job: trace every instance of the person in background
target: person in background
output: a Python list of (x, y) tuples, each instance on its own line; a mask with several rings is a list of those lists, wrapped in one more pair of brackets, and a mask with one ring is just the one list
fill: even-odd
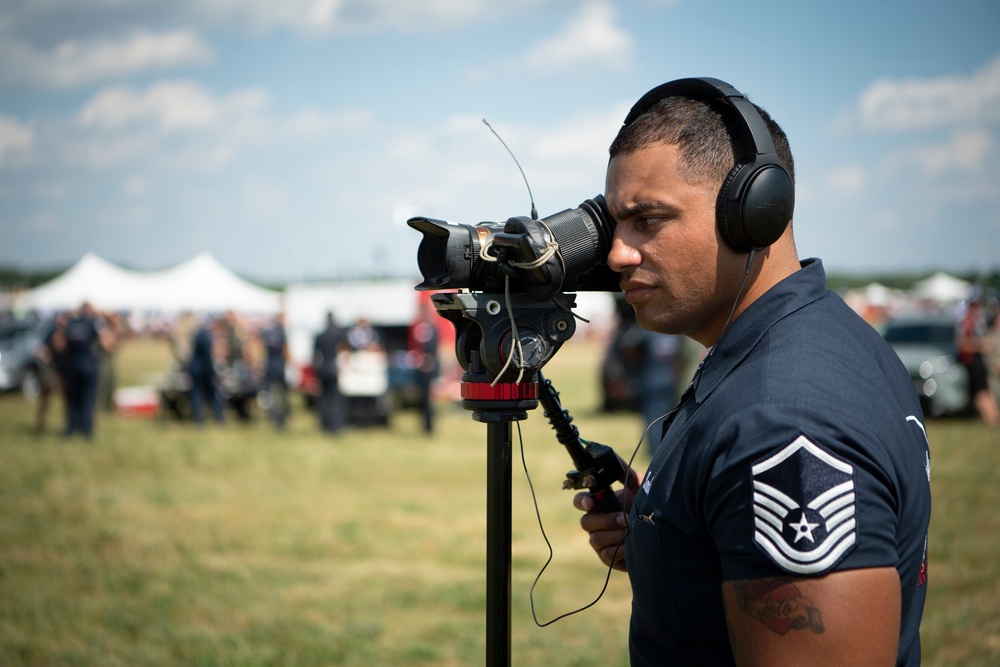
[(378, 330), (373, 327), (369, 319), (361, 317), (356, 322), (348, 331), (347, 338), (351, 348), (355, 351), (369, 350), (374, 351), (381, 351), (385, 349), (382, 337)]
[(216, 323), (214, 318), (208, 317), (193, 335), (186, 369), (191, 381), (191, 406), (192, 416), (196, 424), (204, 425), (204, 412), (206, 401), (210, 407), (216, 423), (224, 423), (224, 418), (222, 400), (219, 391), (215, 357), (215, 335)]
[(98, 327), (110, 342), (108, 347), (101, 345), (97, 346), (99, 375), (98, 382), (98, 404), (102, 411), (111, 414), (114, 410), (114, 394), (117, 384), (117, 379), (115, 357), (121, 332), (120, 320), (117, 314), (110, 312), (102, 312), (97, 314), (98, 320)]
[(171, 351), (176, 368), (182, 370), (187, 368), (191, 358), (193, 341), (199, 328), (199, 324), (194, 314), (189, 311), (183, 311), (171, 325), (169, 337)]
[(440, 374), (439, 335), (435, 324), (438, 318), (432, 306), (428, 304), (422, 304), (416, 321), (411, 325), (409, 333), (409, 350), (412, 357), (412, 364), (416, 371), (420, 394), (420, 408), (423, 419), (422, 426), (425, 434), (433, 434), (434, 425), (433, 384)]
[(336, 434), (344, 426), (344, 405), (339, 386), (338, 355), (349, 348), (345, 334), (337, 324), (333, 312), (327, 312), (325, 328), (316, 337), (314, 341), (313, 364), (320, 386), (319, 395), (317, 399), (317, 410), (321, 430), (330, 434)]
[(969, 380), (969, 390), (973, 405), (980, 416), (988, 426), (993, 427), (1000, 425), (1000, 409), (990, 388), (989, 375), (986, 359), (988, 352), (988, 327), (981, 296), (977, 293), (969, 301), (959, 323), (956, 344), (959, 360), (967, 369)]
[(284, 327), (284, 313), (279, 313), (275, 317), (271, 326), (265, 328), (259, 333), (265, 352), (264, 383), (270, 397), (270, 404), (268, 410), (268, 415), (273, 424), (279, 428), (285, 427), (289, 412), (289, 393), (286, 375), (286, 367), (289, 356), (287, 338)]
[(68, 376), (65, 329), (70, 316), (64, 311), (59, 311), (54, 317), (52, 323), (41, 344), (38, 352), (41, 365), (40, 390), (36, 410), (36, 431), (40, 434), (45, 432), (48, 419), (48, 408), (54, 392), (61, 392), (65, 399), (65, 386)]
[(66, 321), (64, 333), (65, 339), (65, 366), (66, 426), (64, 434), (68, 437), (78, 433), (90, 441), (93, 435), (95, 410), (98, 396), (99, 367), (98, 362), (99, 349), (107, 353), (113, 344), (110, 331), (99, 329), (95, 310), (88, 301)]
[(995, 297), (991, 297), (988, 302), (987, 313), (987, 334), (985, 338), (985, 360), (987, 371), (989, 387), (996, 405), (1000, 406), (1000, 300)]
[[(678, 397), (677, 385), (683, 367), (681, 356), (681, 340), (679, 336), (665, 335), (649, 331), (636, 324), (627, 330), (622, 343), (628, 353), (635, 355), (637, 401), (644, 429), (666, 415), (675, 403)], [(659, 442), (658, 431), (654, 426), (647, 435), (646, 439), (649, 456), (653, 454)]]
[(246, 362), (246, 356), (245, 349), (247, 337), (246, 328), (238, 315), (234, 311), (230, 310), (225, 313), (223, 321), (223, 325), (225, 340), (226, 363), (231, 367), (235, 367)]
[(237, 419), (243, 422), (249, 422), (252, 416), (252, 409), (256, 402), (258, 382), (250, 362), (251, 350), (245, 325), (240, 316), (229, 309), (219, 321), (219, 334), (216, 341), (218, 348), (217, 360), (220, 364), (221, 387), (228, 407), (232, 408)]

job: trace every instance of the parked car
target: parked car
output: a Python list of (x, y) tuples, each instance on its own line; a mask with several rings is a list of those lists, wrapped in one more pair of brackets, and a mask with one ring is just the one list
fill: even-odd
[(43, 379), (43, 361), (39, 355), (49, 326), (47, 322), (32, 320), (6, 322), (0, 326), (0, 391), (21, 391), (26, 397), (33, 398), (40, 392)]
[(947, 315), (913, 315), (896, 317), (888, 321), (882, 330), (882, 335), (898, 355), (912, 378), (926, 416), (936, 417), (965, 414), (971, 410), (968, 375), (965, 366), (958, 361), (956, 349), (956, 319)]

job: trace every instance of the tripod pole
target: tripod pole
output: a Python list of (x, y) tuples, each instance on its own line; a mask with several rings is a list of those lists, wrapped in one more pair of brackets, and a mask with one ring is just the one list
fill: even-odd
[(475, 374), (465, 373), (462, 385), (463, 407), (473, 411), (473, 419), (487, 425), (487, 560), (486, 667), (511, 667), (511, 597), (512, 453), (512, 422), (527, 419), (527, 410), (537, 406), (537, 383), (532, 381), (521, 384), (509, 383), (496, 384), (481, 380)]
[(487, 469), (488, 496), (487, 501), (487, 574), (486, 667), (509, 667), (511, 663), (511, 533), (512, 498), (511, 484), (512, 430), (510, 421), (488, 422), (487, 441), (488, 458)]

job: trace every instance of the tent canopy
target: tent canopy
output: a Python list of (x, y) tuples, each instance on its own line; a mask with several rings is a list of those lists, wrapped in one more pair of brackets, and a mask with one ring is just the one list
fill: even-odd
[(939, 303), (951, 303), (963, 301), (971, 295), (972, 287), (969, 282), (942, 272), (938, 272), (914, 284), (914, 294), (920, 298), (927, 299)]
[(77, 308), (84, 302), (90, 302), (95, 308), (112, 311), (155, 312), (174, 314), (187, 310), (194, 312), (220, 312), (231, 310), (244, 313), (267, 314), (279, 312), (281, 305), (281, 294), (255, 285), (239, 277), (224, 267), (208, 253), (202, 253), (187, 261), (165, 270), (144, 272), (125, 269), (109, 262), (92, 253), (87, 253), (72, 267), (56, 278), (29, 291), (18, 300), (17, 308), (47, 312)]

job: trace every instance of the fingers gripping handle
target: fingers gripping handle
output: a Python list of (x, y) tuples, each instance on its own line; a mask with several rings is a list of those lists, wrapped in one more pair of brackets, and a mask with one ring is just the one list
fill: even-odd
[(602, 513), (619, 512), (623, 510), (617, 495), (611, 487), (612, 482), (620, 479), (624, 474), (624, 469), (619, 458), (610, 447), (596, 443), (588, 443), (583, 451), (589, 465), (585, 466), (574, 456), (574, 462), (583, 469), (567, 472), (567, 478), (563, 485), (563, 489), (587, 489), (594, 502), (594, 511)]

